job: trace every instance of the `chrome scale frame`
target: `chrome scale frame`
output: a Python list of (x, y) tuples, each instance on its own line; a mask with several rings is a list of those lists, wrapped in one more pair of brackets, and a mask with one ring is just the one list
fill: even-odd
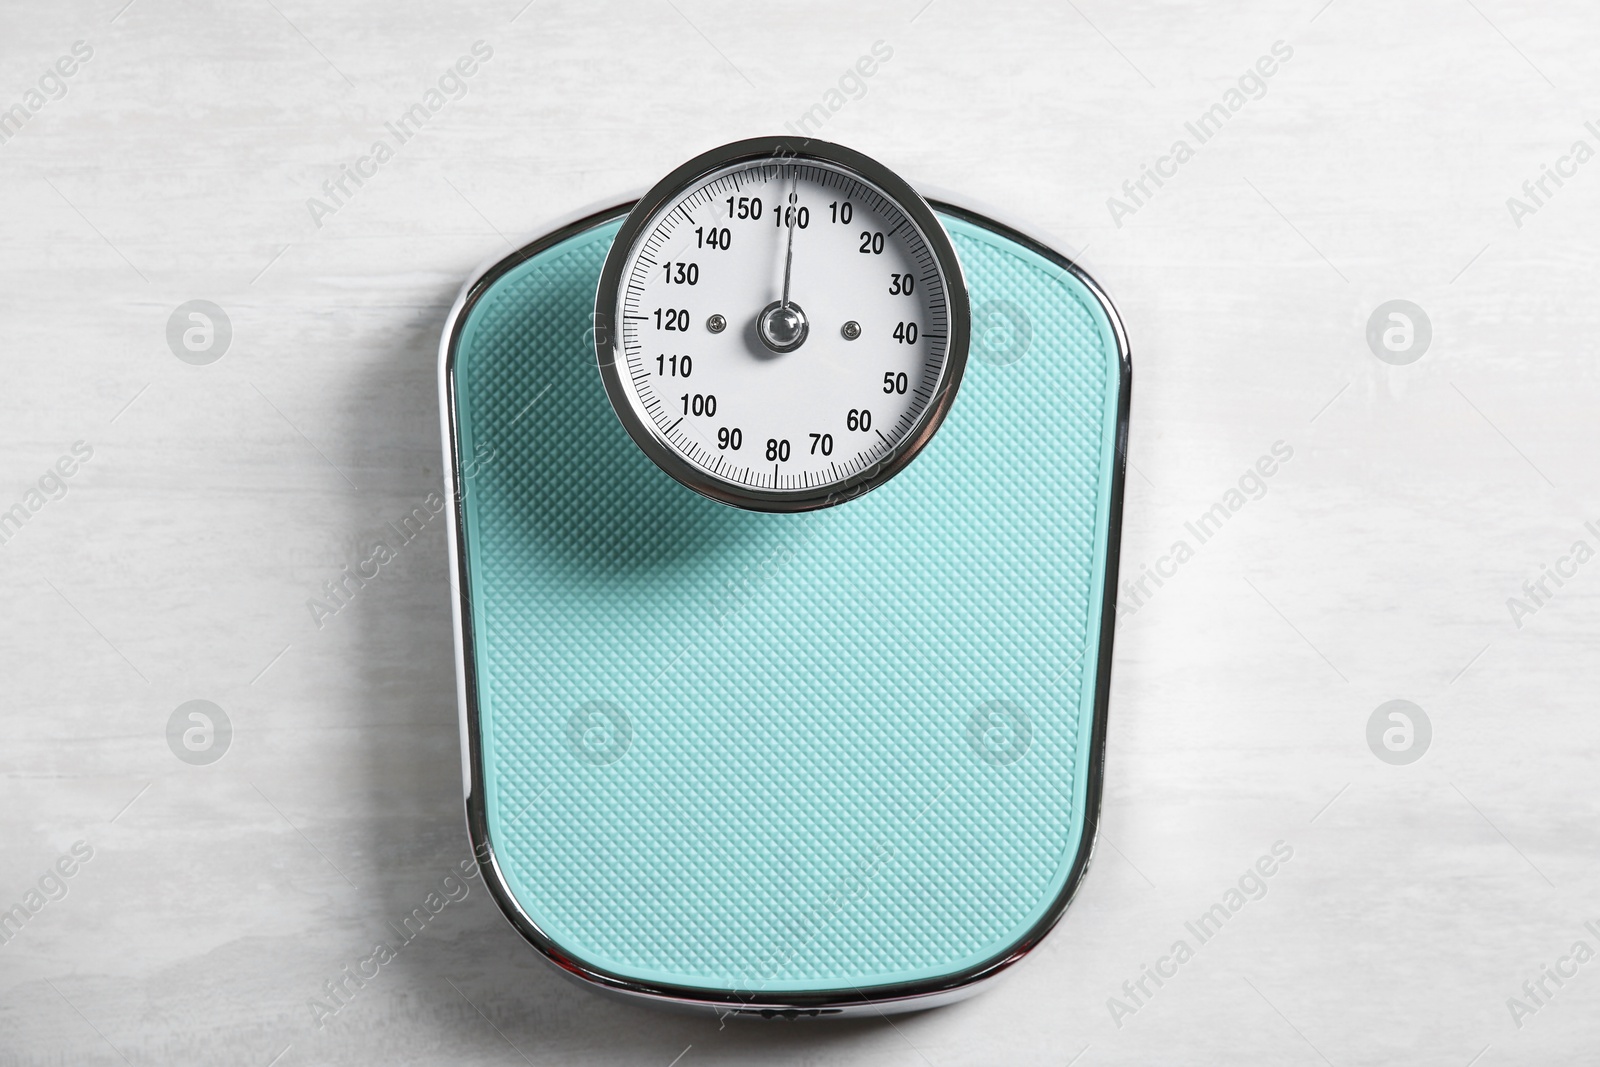
[(540, 235), (512, 253), (479, 269), (463, 286), (445, 322), (440, 344), (439, 379), (445, 487), (452, 507), (452, 521), (447, 525), (466, 821), (473, 849), (489, 892), (516, 931), (565, 974), (593, 988), (639, 1003), (738, 1017), (782, 1018), (876, 1016), (929, 1009), (967, 998), (992, 985), (1004, 971), (1033, 950), (1065, 914), (1094, 855), (1103, 782), (1131, 392), (1131, 355), (1123, 322), (1101, 287), (1071, 260), (1015, 228), (943, 200), (929, 200), (931, 208), (989, 230), (1033, 251), (1082, 283), (1099, 302), (1113, 328), (1118, 348), (1120, 388), (1113, 462), (1108, 547), (1090, 748), (1083, 844), (1060, 893), (1029, 931), (1004, 951), (972, 967), (931, 980), (873, 987), (796, 992), (752, 990), (719, 991), (642, 981), (587, 965), (546, 935), (512, 895), (488, 830), (477, 682), (469, 652), (474, 646), (464, 552), (464, 516), (458, 472), (463, 459), (457, 432), (454, 360), (461, 329), (477, 300), (507, 271), (574, 235), (628, 214), (638, 201), (632, 200), (579, 217)]

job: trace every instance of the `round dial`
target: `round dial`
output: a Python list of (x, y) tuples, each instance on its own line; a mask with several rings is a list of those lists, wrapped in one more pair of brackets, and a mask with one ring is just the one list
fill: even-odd
[(966, 290), (950, 239), (925, 202), (894, 173), (855, 151), (815, 140), (761, 139), (736, 143), (694, 159), (657, 184), (629, 213), (607, 257), (596, 302), (596, 342), (603, 379), (614, 409), (634, 440), (665, 471), (699, 493), (736, 506), (769, 511), (799, 511), (839, 504), (881, 484), (904, 467), (932, 436), (952, 404), (965, 363), (969, 328)]

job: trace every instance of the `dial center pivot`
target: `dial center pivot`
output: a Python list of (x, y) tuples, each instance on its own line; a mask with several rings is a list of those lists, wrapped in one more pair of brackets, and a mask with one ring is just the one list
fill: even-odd
[(793, 351), (803, 344), (809, 332), (809, 323), (802, 308), (792, 301), (785, 305), (782, 301), (774, 301), (763, 310), (757, 321), (757, 332), (763, 343), (774, 352), (783, 353)]

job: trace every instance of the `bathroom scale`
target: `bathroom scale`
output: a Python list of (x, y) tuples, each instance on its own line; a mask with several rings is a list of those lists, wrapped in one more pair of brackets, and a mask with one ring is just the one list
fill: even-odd
[(733, 1015), (797, 1018), (923, 1009), (973, 993), (1022, 957), (1061, 919), (1090, 862), (1101, 792), (1130, 388), (1128, 339), (1108, 296), (1077, 264), (1039, 239), (945, 198), (931, 199), (864, 154), (817, 139), (761, 137), (694, 157), (643, 195), (555, 227), (478, 271), (461, 290), (441, 338), (440, 380), (467, 826), (487, 886), (516, 931), (563, 971), (601, 990)]

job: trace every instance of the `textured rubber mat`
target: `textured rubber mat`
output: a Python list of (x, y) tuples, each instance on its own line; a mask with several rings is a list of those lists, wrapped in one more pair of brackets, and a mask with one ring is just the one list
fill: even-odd
[(516, 907), (563, 958), (627, 982), (729, 993), (799, 993), (938, 983), (1006, 956), (1056, 919), (1089, 845), (1108, 560), (1114, 557), (1119, 402), (1126, 384), (1116, 334), (1101, 304), (1075, 275), (1003, 235), (945, 214), (967, 277), (973, 311), (973, 353), (951, 415), (927, 449), (889, 484), (845, 505), (795, 516), (740, 511), (706, 500), (669, 479), (635, 447), (607, 404), (588, 331), (597, 277), (619, 220), (594, 225), (493, 278), (466, 310), (452, 362), (471, 712), (476, 715), (484, 828)]

